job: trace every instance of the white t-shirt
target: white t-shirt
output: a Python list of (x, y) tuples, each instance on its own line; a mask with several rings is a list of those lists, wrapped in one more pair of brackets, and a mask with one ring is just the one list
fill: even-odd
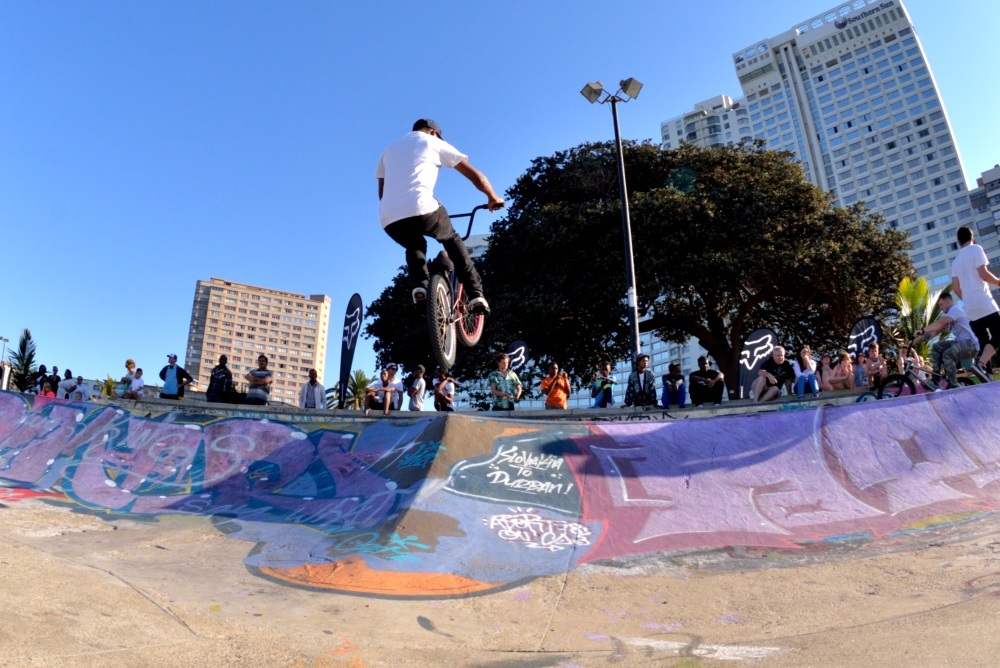
[(394, 379), (389, 381), (388, 385), (396, 390), (391, 396), (393, 409), (399, 410), (402, 404), (402, 400), (405, 389), (402, 380), (398, 379)]
[(58, 390), (56, 393), (58, 398), (66, 398), (67, 396), (72, 399), (72, 394), (75, 390), (78, 382), (73, 378), (61, 380), (58, 386)]
[(945, 314), (955, 321), (948, 327), (958, 342), (966, 341), (974, 343), (978, 345), (978, 341), (974, 333), (971, 328), (969, 319), (966, 313), (959, 305), (953, 304)]
[(130, 390), (135, 393), (140, 397), (144, 396), (144, 382), (142, 378), (134, 378), (131, 383)]
[(448, 143), (425, 132), (413, 131), (389, 145), (384, 151), (378, 164), (375, 176), (384, 180), (383, 192), (379, 205), (379, 217), (383, 228), (394, 222), (410, 217), (431, 213), (439, 208), (440, 204), (434, 197), (434, 188), (441, 166), (454, 167), (467, 157)]
[(422, 411), (424, 406), (424, 401), (426, 389), (426, 383), (424, 378), (419, 378), (413, 382), (411, 389), (415, 389), (417, 391), (412, 395), (410, 397), (408, 407), (410, 411)]
[(969, 319), (977, 320), (996, 312), (1000, 311), (990, 292), (989, 286), (979, 277), (978, 267), (989, 264), (982, 247), (974, 243), (967, 245), (960, 250), (952, 264), (951, 276), (958, 277), (962, 294), (962, 301)]

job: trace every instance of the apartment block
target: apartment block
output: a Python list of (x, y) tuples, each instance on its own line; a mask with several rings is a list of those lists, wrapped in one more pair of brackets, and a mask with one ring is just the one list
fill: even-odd
[(308, 370), (315, 368), (320, 378), (324, 377), (330, 313), (330, 298), (326, 295), (306, 295), (244, 284), (219, 278), (196, 282), (186, 355), (185, 368), (198, 382), (202, 390), (207, 389), (211, 371), (221, 354), (226, 354), (236, 383), (243, 384), (245, 373), (257, 367), (257, 358), (262, 352), (269, 358), (268, 368), (274, 372), (271, 398), (273, 402), (296, 403), (299, 387), (308, 380)]

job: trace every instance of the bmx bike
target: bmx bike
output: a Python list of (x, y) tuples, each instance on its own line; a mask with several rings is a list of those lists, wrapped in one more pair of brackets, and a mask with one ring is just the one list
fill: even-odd
[[(877, 391), (877, 399), (916, 395), (919, 391), (930, 392), (935, 392), (950, 388), (948, 380), (932, 369), (916, 364), (909, 354), (917, 340), (916, 336), (905, 348), (906, 360), (903, 373), (889, 375)], [(963, 367), (959, 369), (956, 375), (958, 386), (968, 386), (978, 384), (979, 380), (963, 361)]]
[[(469, 306), (469, 296), (457, 277), (454, 266), (446, 251), (442, 250), (428, 265), (430, 277), (427, 295), (427, 321), (431, 350), (436, 363), (446, 370), (450, 369), (456, 361), (458, 343), (468, 348), (477, 345), (483, 332), (484, 314), (472, 312)], [(464, 241), (470, 236), (475, 214), (482, 209), (488, 209), (488, 205), (479, 205), (469, 213), (449, 215), (451, 219), (469, 218), (466, 234), (460, 238)]]

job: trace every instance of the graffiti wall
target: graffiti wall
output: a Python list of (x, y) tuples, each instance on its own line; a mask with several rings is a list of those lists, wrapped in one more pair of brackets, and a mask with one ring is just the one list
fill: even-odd
[(0, 500), (38, 499), (113, 518), (183, 514), (209, 517), (214, 529), (248, 543), (247, 567), (261, 576), (296, 585), (340, 592), (399, 597), (455, 596), (491, 591), (601, 560), (665, 552), (741, 547), (798, 550), (818, 542), (913, 532), (943, 522), (969, 521), (1000, 507), (1000, 425), (991, 416), (1000, 395), (1000, 383), (932, 395), (803, 411), (659, 422), (524, 422), (471, 415), (420, 415), (408, 420), (314, 423), (232, 415), (217, 417), (193, 413), (135, 414), (116, 406), (60, 401), (0, 392)]

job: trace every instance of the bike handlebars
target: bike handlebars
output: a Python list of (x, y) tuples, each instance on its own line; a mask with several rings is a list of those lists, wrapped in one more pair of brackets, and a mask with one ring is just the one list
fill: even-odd
[(475, 215), (479, 210), (488, 209), (488, 205), (485, 204), (476, 206), (471, 212), (460, 214), (449, 214), (450, 218), (453, 219), (467, 217), (469, 218), (468, 226), (465, 235), (461, 237), (464, 242), (470, 235)]

